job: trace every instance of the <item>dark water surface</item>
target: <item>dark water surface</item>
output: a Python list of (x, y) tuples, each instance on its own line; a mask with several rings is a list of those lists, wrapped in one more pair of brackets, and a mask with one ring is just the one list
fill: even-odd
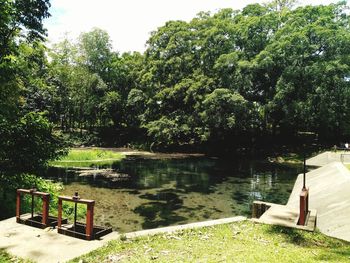
[(135, 157), (129, 157), (120, 163), (113, 164), (113, 170), (121, 174), (120, 178), (105, 178), (94, 173), (88, 176), (80, 176), (78, 171), (56, 168), (50, 168), (47, 173), (48, 178), (64, 183), (63, 195), (72, 196), (77, 190), (82, 198), (95, 199), (95, 224), (107, 226), (112, 226), (114, 230), (125, 232), (171, 225), (242, 215), (250, 215), (252, 200), (261, 200), (285, 204), (288, 199), (298, 173), (301, 169), (251, 161), (225, 161), (201, 157), (176, 159), (151, 159)]

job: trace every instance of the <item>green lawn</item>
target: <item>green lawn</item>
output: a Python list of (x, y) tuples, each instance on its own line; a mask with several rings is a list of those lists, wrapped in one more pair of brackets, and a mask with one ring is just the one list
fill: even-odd
[(331, 238), (317, 232), (314, 233), (280, 227), (256, 224), (246, 221), (238, 223), (230, 224), (193, 230), (180, 231), (174, 234), (166, 234), (142, 238), (112, 241), (106, 246), (74, 260), (70, 262), (170, 262), (350, 262), (350, 243)]
[(110, 165), (121, 160), (125, 157), (123, 154), (116, 152), (108, 150), (92, 149), (73, 149), (69, 151), (68, 156), (65, 156), (59, 160), (54, 161), (50, 162), (50, 166), (71, 167), (88, 167), (99, 166)]

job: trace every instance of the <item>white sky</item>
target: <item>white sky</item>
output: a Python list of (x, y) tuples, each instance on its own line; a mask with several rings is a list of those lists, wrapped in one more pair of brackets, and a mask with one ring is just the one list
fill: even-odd
[[(154, 0), (52, 0), (50, 12), (52, 16), (43, 23), (48, 30), (49, 38), (50, 43), (55, 43), (63, 39), (63, 37), (67, 32), (70, 39), (74, 39), (82, 32), (90, 31), (92, 28), (97, 27), (107, 31), (111, 38), (113, 45), (115, 51), (123, 52), (132, 51), (138, 51), (143, 52), (145, 49), (145, 44), (151, 32), (164, 25), (166, 21), (173, 20), (181, 20), (190, 21), (195, 15), (201, 11), (208, 11), (215, 12), (223, 8), (241, 9), (248, 4), (267, 2), (260, 0)], [(337, 2), (337, 0), (298, 0), (302, 4), (327, 4)]]

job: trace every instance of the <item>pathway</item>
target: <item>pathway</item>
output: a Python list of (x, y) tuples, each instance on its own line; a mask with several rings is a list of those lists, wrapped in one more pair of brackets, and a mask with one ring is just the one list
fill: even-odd
[(327, 151), (317, 155), (307, 160), (306, 163), (309, 166), (321, 167), (330, 163), (335, 162), (339, 162), (350, 163), (350, 152), (341, 152), (339, 151), (335, 152)]

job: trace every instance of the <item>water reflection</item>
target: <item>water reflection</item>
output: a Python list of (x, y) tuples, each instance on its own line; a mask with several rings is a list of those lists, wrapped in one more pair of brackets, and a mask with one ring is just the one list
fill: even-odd
[[(269, 202), (286, 203), (293, 186), (297, 173), (297, 168), (283, 167), (265, 163), (241, 161), (224, 161), (206, 158), (166, 159), (147, 159), (134, 157), (112, 165), (113, 176), (100, 175), (98, 172), (83, 176), (79, 176), (79, 171), (73, 170), (52, 168), (46, 173), (50, 178), (64, 183), (65, 187), (62, 194), (71, 195), (77, 190), (82, 197), (96, 200), (95, 219), (97, 224), (111, 226), (116, 230), (124, 232), (203, 220), (250, 214), (250, 206), (253, 200), (264, 200)], [(122, 180), (117, 179), (120, 174), (129, 175)]]

